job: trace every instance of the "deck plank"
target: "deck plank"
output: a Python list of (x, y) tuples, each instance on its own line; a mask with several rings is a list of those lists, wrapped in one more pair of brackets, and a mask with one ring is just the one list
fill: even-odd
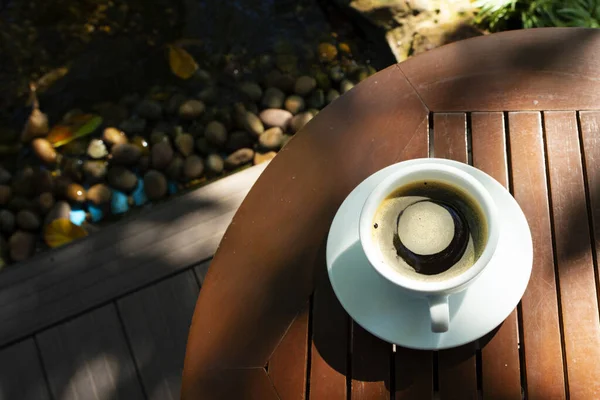
[(145, 398), (116, 311), (114, 303), (103, 307), (51, 328), (37, 335), (37, 339), (40, 347), (43, 364), (47, 374), (53, 398), (62, 400), (81, 399), (105, 400), (122, 399), (133, 400)]
[(127, 293), (137, 288), (194, 264), (213, 255), (224, 232), (244, 197), (265, 167), (261, 164), (171, 200), (166, 204), (162, 204), (107, 227), (90, 237), (49, 253), (45, 253), (22, 264), (20, 268), (7, 270), (0, 275), (0, 339), (1, 345)]
[(35, 344), (33, 339), (29, 339), (10, 346), (0, 351), (0, 400), (9, 400), (13, 399), (26, 400), (50, 400), (49, 388), (47, 386), (40, 361)]
[(198, 285), (192, 271), (188, 270), (123, 298), (117, 303), (140, 375), (141, 379), (149, 400), (180, 399), (181, 378), (188, 332), (196, 300), (199, 292)]

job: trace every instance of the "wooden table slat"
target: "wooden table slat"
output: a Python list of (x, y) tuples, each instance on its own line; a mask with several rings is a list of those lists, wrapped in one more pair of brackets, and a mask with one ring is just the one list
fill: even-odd
[(558, 311), (548, 198), (544, 152), (542, 137), (541, 114), (536, 112), (509, 113), (509, 132), (511, 171), (514, 196), (523, 210), (529, 224), (533, 240), (534, 254), (532, 274), (526, 291), (522, 299), (523, 342), (526, 370), (526, 394), (529, 399), (565, 398), (565, 386), (562, 361), (562, 350)]
[(45, 380), (42, 367), (35, 344), (33, 339), (29, 339), (12, 345), (0, 351), (0, 399), (5, 400), (17, 399), (22, 400), (51, 400), (49, 389)]
[(577, 120), (575, 111), (557, 112), (544, 112), (544, 127), (546, 134), (556, 256), (559, 278), (559, 284), (569, 392), (573, 399), (600, 398), (600, 328), (594, 267), (592, 257), (586, 198), (583, 176)]
[(467, 163), (467, 148), (466, 125), (466, 114), (462, 113), (437, 113), (433, 115), (433, 127), (434, 135), (433, 140), (434, 152), (433, 157), (449, 159), (465, 163)]
[(352, 323), (352, 331), (351, 374), (352, 378), (351, 387), (351, 400), (389, 400), (390, 396), (390, 377), (391, 367), (390, 362), (392, 358), (392, 345), (377, 338), (365, 330), (355, 322)]

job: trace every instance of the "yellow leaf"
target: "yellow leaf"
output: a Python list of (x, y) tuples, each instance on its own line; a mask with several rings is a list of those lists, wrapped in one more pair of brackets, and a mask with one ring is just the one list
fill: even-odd
[(82, 238), (88, 235), (84, 229), (74, 224), (68, 218), (59, 218), (47, 225), (44, 232), (44, 239), (47, 245), (52, 248), (59, 247), (77, 239)]
[(85, 114), (74, 117), (68, 125), (57, 125), (52, 128), (47, 137), (47, 140), (56, 148), (64, 145), (76, 139), (93, 133), (102, 123), (102, 117), (92, 114)]
[(198, 65), (192, 56), (186, 51), (182, 48), (177, 46), (169, 45), (169, 61), (171, 70), (174, 74), (180, 78), (184, 79), (188, 79), (192, 77), (198, 69)]

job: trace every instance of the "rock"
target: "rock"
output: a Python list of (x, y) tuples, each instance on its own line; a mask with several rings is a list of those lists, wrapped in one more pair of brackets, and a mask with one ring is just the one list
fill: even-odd
[(308, 76), (301, 76), (296, 80), (294, 88), (295, 93), (301, 96), (305, 96), (314, 90), (317, 84), (316, 80), (312, 77)]
[(210, 153), (212, 150), (211, 144), (209, 143), (205, 137), (200, 137), (195, 140), (195, 147), (196, 151), (202, 155), (206, 155)]
[(347, 92), (353, 88), (354, 86), (354, 85), (351, 81), (347, 80), (343, 80), (340, 84), (340, 92), (343, 94)]
[(194, 149), (194, 140), (193, 136), (187, 133), (184, 133), (177, 136), (174, 141), (175, 142), (175, 146), (184, 157), (188, 157), (193, 153)]
[(14, 232), (16, 226), (16, 222), (15, 215), (11, 212), (7, 210), (0, 210), (0, 231), (8, 235)]
[(89, 144), (87, 150), (87, 154), (90, 158), (97, 159), (102, 159), (108, 155), (108, 151), (103, 141), (99, 139), (92, 139)]
[(218, 89), (214, 86), (208, 86), (202, 90), (197, 94), (197, 98), (203, 102), (208, 103), (206, 104), (211, 104), (215, 103), (218, 98), (218, 93), (219, 95)]
[(93, 204), (99, 206), (110, 203), (112, 196), (112, 190), (105, 184), (100, 183), (95, 185), (94, 185), (88, 189), (87, 194), (87, 200)]
[(70, 205), (65, 201), (59, 201), (55, 203), (54, 207), (50, 210), (46, 216), (44, 223), (46, 225), (57, 219), (64, 218), (68, 219), (70, 215), (71, 209)]
[(253, 160), (253, 164), (256, 165), (272, 160), (277, 154), (277, 153), (273, 151), (270, 151), (266, 153), (255, 153)]
[(222, 173), (224, 168), (224, 161), (222, 157), (217, 154), (212, 153), (208, 155), (205, 161), (205, 165), (207, 174), (214, 176), (218, 175)]
[(108, 164), (106, 161), (92, 161), (88, 160), (83, 163), (82, 169), (84, 174), (89, 181), (93, 183), (103, 180), (107, 174)]
[(227, 140), (227, 131), (225, 125), (218, 121), (212, 121), (207, 124), (204, 133), (204, 135), (207, 141), (217, 146), (221, 146), (225, 144)]
[(144, 176), (144, 189), (148, 199), (153, 200), (158, 200), (166, 196), (168, 187), (167, 180), (164, 175), (160, 172), (155, 170), (149, 170)]
[(39, 169), (34, 172), (32, 181), (35, 189), (35, 193), (38, 194), (45, 192), (52, 192), (54, 187), (54, 179), (51, 172), (45, 169)]
[(108, 127), (104, 129), (102, 139), (104, 142), (110, 145), (122, 144), (127, 143), (128, 140), (126, 135), (120, 130), (116, 128), (112, 127)]
[(293, 117), (292, 113), (286, 110), (278, 109), (265, 109), (260, 114), (260, 119), (265, 126), (272, 127), (277, 127), (285, 129)]
[(308, 109), (307, 112), (311, 114), (314, 117), (319, 114), (320, 111), (318, 109), (310, 108), (312, 109)]
[(46, 215), (52, 208), (54, 206), (55, 202), (54, 196), (50, 192), (46, 192), (41, 194), (40, 194), (36, 200), (38, 209), (42, 215)]
[(169, 142), (162, 142), (156, 144), (152, 146), (151, 153), (151, 163), (152, 167), (156, 169), (163, 170), (167, 167), (172, 160), (174, 155), (174, 152)]
[(39, 229), (41, 224), (40, 217), (33, 212), (28, 210), (22, 210), (17, 213), (16, 218), (16, 222), (18, 227), (23, 230), (28, 231), (35, 231)]
[(331, 87), (331, 82), (329, 77), (325, 72), (321, 71), (317, 71), (315, 74), (315, 79), (317, 83), (317, 87), (325, 91), (328, 91)]
[(141, 136), (134, 136), (131, 140), (131, 144), (139, 149), (141, 153), (141, 155), (149, 155), (150, 150), (149, 145), (145, 138)]
[(126, 107), (131, 108), (137, 103), (138, 103), (140, 99), (140, 95), (137, 93), (133, 93), (125, 95), (119, 100), (119, 104), (120, 104)]
[(83, 169), (83, 160), (77, 158), (71, 159), (66, 159), (62, 166), (64, 176), (68, 177), (72, 180), (79, 182), (82, 182), (84, 176)]
[(80, 184), (72, 183), (67, 186), (66, 191), (66, 198), (70, 201), (76, 203), (82, 203), (86, 201), (86, 191)]
[(45, 164), (49, 166), (54, 166), (57, 162), (57, 152), (49, 141), (41, 138), (33, 139), (32, 145), (33, 151), (36, 156)]
[(9, 172), (5, 169), (1, 167), (0, 168), (0, 184), (4, 184), (2, 185), (9, 183), (12, 177), (11, 173)]
[(159, 120), (162, 116), (162, 108), (161, 104), (156, 101), (148, 99), (146, 99), (139, 103), (137, 110), (137, 114), (143, 118), (149, 120)]
[(70, 142), (62, 147), (61, 148), (61, 154), (68, 156), (82, 156), (86, 155), (87, 148), (88, 146), (88, 142), (86, 138), (82, 138)]
[(176, 93), (170, 97), (166, 104), (165, 109), (167, 113), (172, 115), (177, 113), (178, 111), (180, 106), (186, 101), (186, 97), (182, 94), (180, 93)]
[(364, 80), (369, 77), (369, 72), (367, 68), (362, 67), (358, 69), (355, 74), (355, 77), (358, 82), (360, 82)]
[(257, 83), (253, 82), (243, 82), (239, 88), (242, 93), (250, 100), (254, 102), (259, 101), (262, 97), (263, 93), (261, 87)]
[(165, 132), (159, 131), (155, 131), (151, 133), (150, 138), (150, 143), (153, 145), (163, 142), (167, 142), (168, 143), (170, 141), (168, 136)]
[(254, 141), (247, 132), (243, 131), (235, 131), (229, 137), (226, 145), (226, 149), (230, 151), (234, 151), (246, 147), (253, 147)]
[(119, 129), (130, 135), (139, 134), (143, 133), (146, 128), (146, 120), (137, 116), (133, 116), (126, 120), (125, 120), (119, 125)]
[(3, 206), (7, 205), (10, 200), (12, 196), (12, 190), (10, 186), (6, 185), (0, 185), (0, 206)]
[(282, 144), (283, 140), (283, 132), (281, 128), (277, 127), (273, 127), (264, 132), (259, 138), (259, 143), (262, 148), (269, 150), (275, 150), (280, 148)]
[(327, 103), (330, 103), (337, 99), (339, 96), (340, 98), (340, 93), (336, 90), (334, 89), (332, 89), (328, 91), (326, 98)]
[(323, 61), (330, 62), (334, 60), (337, 56), (338, 52), (336, 46), (330, 43), (323, 42), (325, 43), (320, 43), (318, 47), (318, 52), (319, 58)]
[(282, 76), (282, 74), (279, 70), (275, 69), (274, 69), (270, 71), (265, 75), (265, 77), (264, 84), (268, 87), (276, 87), (278, 79)]
[(35, 250), (36, 236), (31, 233), (20, 231), (18, 231), (12, 235), (9, 240), (10, 257), (13, 261), (18, 262), (24, 261), (29, 258), (33, 255)]
[(259, 112), (259, 108), (256, 103), (250, 102), (249, 102), (245, 104), (245, 106), (246, 110), (254, 114), (258, 114)]
[(110, 186), (120, 191), (126, 192), (130, 192), (136, 188), (137, 182), (137, 178), (135, 174), (127, 169), (123, 167), (118, 166), (116, 167), (111, 167), (108, 172), (107, 176), (107, 180)]
[(200, 117), (204, 113), (205, 107), (204, 103), (202, 101), (191, 99), (186, 101), (179, 107), (178, 114), (180, 118), (187, 120), (192, 120)]
[(278, 88), (284, 92), (289, 93), (293, 91), (296, 80), (292, 75), (288, 74), (282, 74), (282, 75), (278, 77), (274, 84), (274, 87)]
[(224, 162), (225, 168), (230, 169), (234, 169), (243, 165), (253, 160), (254, 155), (254, 151), (249, 148), (243, 148), (236, 151), (227, 157)]
[(313, 108), (320, 109), (324, 107), (325, 105), (325, 95), (322, 89), (317, 89), (311, 93), (309, 98), (308, 101), (309, 106)]
[(168, 166), (165, 171), (166, 175), (172, 180), (176, 180), (175, 181), (179, 180), (182, 176), (183, 172), (184, 160), (179, 156), (175, 156), (171, 162)]
[(277, 88), (273, 87), (270, 87), (265, 90), (263, 97), (261, 101), (261, 106), (264, 108), (281, 108), (285, 99), (285, 95), (284, 92)]
[(150, 167), (151, 162), (150, 161), (150, 156), (148, 155), (144, 155), (140, 157), (140, 158), (137, 165), (138, 171), (138, 172), (143, 173), (147, 171)]
[(22, 132), (21, 137), (23, 142), (28, 142), (36, 137), (40, 137), (44, 136), (48, 133), (49, 129), (48, 123), (48, 119), (47, 115), (42, 112), (38, 109), (34, 108), (31, 113), (28, 119)]
[(204, 171), (204, 164), (201, 158), (197, 155), (193, 155), (185, 159), (183, 170), (184, 176), (188, 179), (195, 179), (200, 177)]
[(264, 132), (264, 127), (262, 123), (260, 118), (250, 111), (246, 111), (243, 117), (243, 127), (249, 132), (256, 136), (258, 136)]
[(141, 156), (143, 152), (138, 147), (133, 144), (127, 143), (113, 146), (111, 150), (111, 164), (118, 165), (132, 166), (136, 164)]
[(309, 112), (304, 112), (293, 117), (289, 125), (289, 129), (292, 133), (296, 133), (297, 132), (307, 123), (313, 118), (313, 115)]
[(336, 83), (341, 81), (345, 78), (345, 74), (343, 70), (339, 65), (335, 65), (330, 68), (329, 73), (329, 77), (330, 77), (332, 81), (336, 82)]
[(286, 98), (284, 106), (285, 106), (285, 109), (294, 115), (304, 110), (305, 104), (304, 100), (301, 96), (295, 95), (291, 95)]

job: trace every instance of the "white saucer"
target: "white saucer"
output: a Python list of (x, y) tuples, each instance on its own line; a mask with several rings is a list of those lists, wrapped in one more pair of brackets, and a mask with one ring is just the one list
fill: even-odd
[(501, 231), (497, 249), (489, 265), (476, 280), (464, 291), (450, 296), (450, 326), (446, 333), (431, 333), (429, 310), (426, 300), (409, 296), (381, 276), (369, 263), (363, 251), (359, 240), (358, 225), (360, 210), (368, 195), (382, 179), (401, 166), (396, 164), (377, 172), (358, 185), (343, 202), (334, 219), (328, 236), (326, 257), (329, 276), (335, 293), (348, 314), (359, 324), (374, 335), (386, 341), (413, 349), (442, 349), (459, 346), (477, 340), (501, 324), (517, 305), (524, 293), (530, 277), (533, 259), (533, 248), (531, 234), (525, 216), (515, 200), (505, 188), (487, 174), (466, 164), (440, 159), (418, 159), (404, 162), (402, 166), (424, 163), (442, 163), (462, 169), (480, 181), (490, 193), (498, 208), (501, 221)]

